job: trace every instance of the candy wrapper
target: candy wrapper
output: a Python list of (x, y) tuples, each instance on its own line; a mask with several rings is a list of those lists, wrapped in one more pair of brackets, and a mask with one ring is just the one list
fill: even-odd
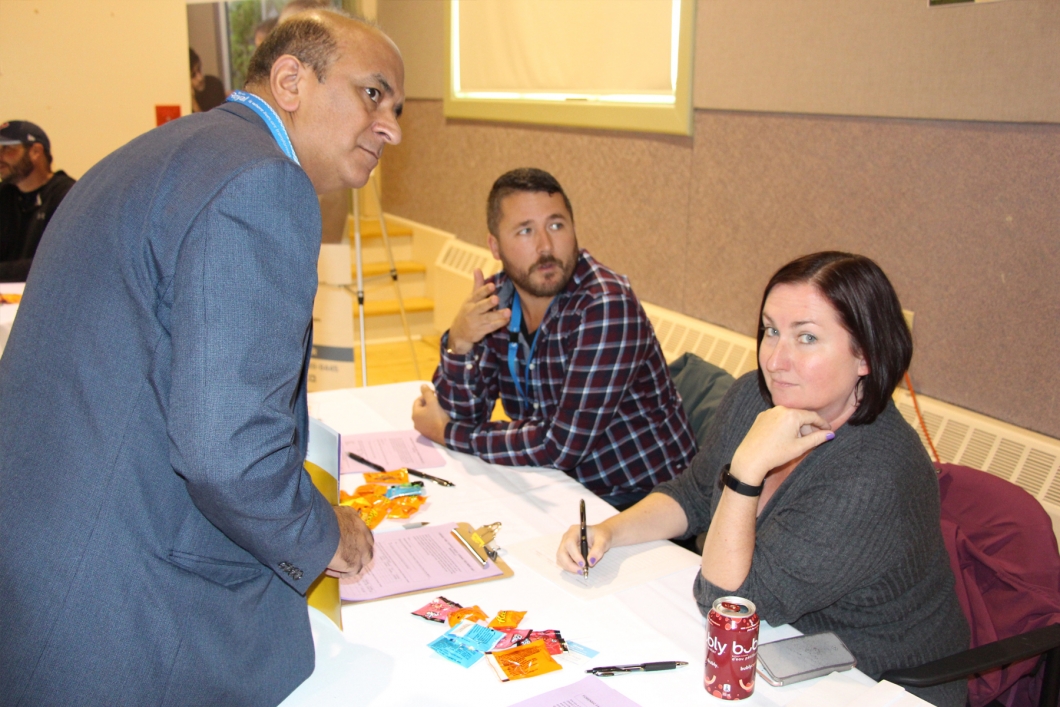
[(526, 613), (525, 611), (519, 611), (505, 610), (499, 612), (489, 624), (489, 628), (500, 629), (504, 629), (508, 628), (512, 629), (517, 628)]
[(462, 608), (462, 606), (443, 597), (439, 596), (423, 607), (411, 613), (434, 622), (445, 623), (448, 616), (453, 612)]
[(448, 615), (447, 620), (450, 626), (456, 626), (460, 621), (464, 620), (476, 623), (487, 619), (489, 617), (476, 605), (471, 607), (458, 609)]
[(491, 650), (503, 637), (502, 633), (471, 621), (463, 620), (458, 623), (443, 635), (447, 639), (477, 650), (484, 652)]
[(397, 519), (407, 519), (418, 511), (426, 500), (426, 496), (421, 495), (417, 496), (405, 496), (391, 499), (388, 505), (389, 517)]
[(443, 657), (466, 668), (475, 663), (503, 637), (501, 633), (485, 626), (468, 621), (461, 621), (442, 636), (428, 644), (430, 648)]
[(532, 631), (528, 638), (529, 642), (540, 640), (544, 641), (546, 648), (551, 655), (558, 655), (567, 650), (566, 644), (558, 630), (543, 630), (539, 631)]
[(390, 486), (386, 491), (386, 498), (393, 499), (398, 497), (419, 496), (423, 494), (423, 486), (420, 482), (419, 484), (403, 484)]
[(370, 529), (375, 529), (388, 515), (400, 519), (407, 519), (417, 511), (426, 499), (424, 495), (388, 497), (388, 489), (399, 488), (415, 488), (417, 494), (422, 494), (422, 485), (388, 486), (377, 484), (366, 484), (359, 487), (351, 494), (344, 491), (340, 492), (340, 505), (355, 508)]
[(505, 638), (501, 639), (494, 648), (496, 650), (502, 650), (520, 645), (527, 641), (533, 629), (496, 629), (505, 634)]
[(525, 645), (486, 654), (488, 661), (497, 674), (501, 681), (505, 681), (533, 677), (562, 669), (562, 666), (553, 659), (544, 641), (538, 640)]
[(409, 477), (406, 469), (398, 469), (398, 470), (379, 472), (368, 472), (364, 473), (364, 479), (367, 484), (405, 484), (409, 483)]
[(431, 642), (428, 646), (437, 653), (443, 657), (466, 668), (471, 666), (483, 657), (484, 653), (460, 644), (450, 640), (443, 635)]

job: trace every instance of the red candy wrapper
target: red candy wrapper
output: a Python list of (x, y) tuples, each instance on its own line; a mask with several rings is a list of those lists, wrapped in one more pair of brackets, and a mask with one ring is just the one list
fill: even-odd
[(446, 622), (448, 616), (455, 611), (464, 607), (443, 597), (439, 596), (428, 604), (412, 613), (428, 620), (442, 623)]
[(539, 631), (532, 631), (526, 641), (531, 642), (537, 640), (543, 640), (550, 655), (558, 655), (568, 650), (566, 644), (558, 630), (543, 630)]
[(497, 629), (506, 635), (495, 645), (493, 651), (502, 650), (521, 645), (527, 641), (532, 631), (531, 629), (521, 629), (514, 628), (510, 629)]

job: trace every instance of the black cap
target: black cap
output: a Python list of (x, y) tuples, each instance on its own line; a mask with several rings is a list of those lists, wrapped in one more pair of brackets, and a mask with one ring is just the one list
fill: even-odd
[(42, 144), (46, 152), (50, 153), (50, 142), (47, 136), (41, 128), (35, 124), (28, 121), (11, 121), (0, 124), (0, 145), (7, 145), (20, 144), (27, 146), (38, 143)]

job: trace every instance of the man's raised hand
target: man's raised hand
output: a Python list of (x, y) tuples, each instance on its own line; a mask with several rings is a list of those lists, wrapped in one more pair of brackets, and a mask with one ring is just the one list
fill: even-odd
[(475, 268), (474, 273), (474, 282), (472, 294), (459, 309), (449, 330), (448, 349), (460, 355), (468, 354), (475, 344), (487, 335), (507, 325), (511, 315), (510, 308), (496, 309), (500, 299), (494, 294), (496, 288), (493, 283), (486, 284), (481, 269)]

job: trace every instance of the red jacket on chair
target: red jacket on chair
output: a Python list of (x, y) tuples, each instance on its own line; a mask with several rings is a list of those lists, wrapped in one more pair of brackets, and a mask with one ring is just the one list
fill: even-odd
[[(940, 473), (941, 527), (955, 577), (958, 597), (971, 629), (971, 646), (975, 647), (1060, 622), (1060, 556), (1050, 517), (1035, 498), (1018, 486), (982, 471), (951, 464), (935, 464)], [(980, 707), (997, 698), (1008, 707), (1032, 706), (1037, 704), (1041, 676), (1029, 677), (1038, 659), (1034, 658), (976, 678), (969, 682), (969, 701), (972, 707)]]

